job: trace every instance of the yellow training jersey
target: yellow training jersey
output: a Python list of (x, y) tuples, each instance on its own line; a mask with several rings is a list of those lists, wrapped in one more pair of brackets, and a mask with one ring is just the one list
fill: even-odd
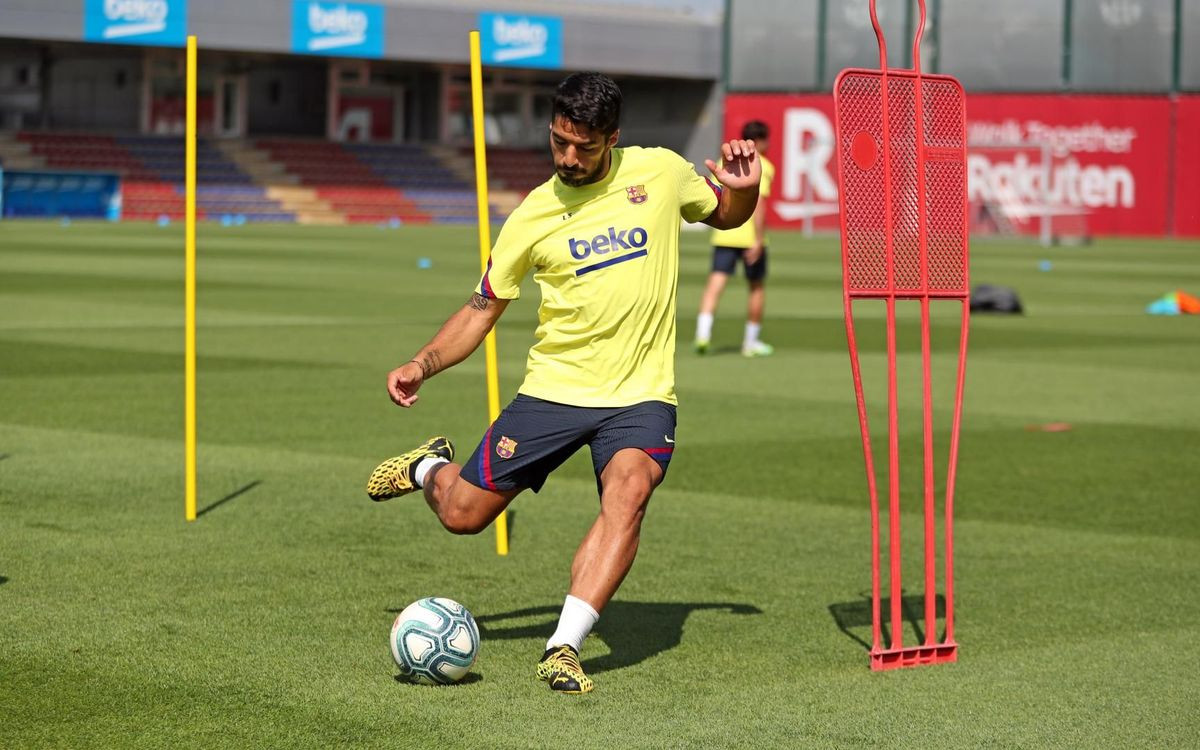
[[(753, 217), (738, 227), (726, 230), (716, 230), (712, 232), (711, 244), (715, 246), (739, 248), (749, 248), (755, 244), (756, 235)], [(760, 155), (762, 169), (759, 194), (761, 201), (770, 195), (770, 186), (775, 173), (775, 167), (766, 157)], [(765, 233), (762, 239), (763, 246), (767, 244)]]
[(579, 187), (566, 186), (556, 175), (530, 193), (504, 223), (477, 291), (490, 298), (517, 299), (522, 278), (532, 269), (542, 296), (535, 342), (529, 353), (526, 376), (519, 393), (555, 402), (586, 407), (618, 407), (650, 400), (677, 403), (674, 387), (675, 322), (680, 219), (695, 223), (708, 217), (717, 207), (718, 189), (680, 156), (666, 148), (613, 148), (609, 172), (602, 181)]

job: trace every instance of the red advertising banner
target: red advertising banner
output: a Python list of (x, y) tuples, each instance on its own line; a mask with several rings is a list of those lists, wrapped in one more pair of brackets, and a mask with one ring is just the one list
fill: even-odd
[(1181, 96), (1176, 102), (1175, 135), (1175, 150), (1173, 164), (1175, 178), (1173, 224), (1174, 233), (1179, 236), (1200, 237), (1200, 137), (1200, 95)]
[[(1182, 174), (1198, 163), (1195, 144), (1189, 140), (1190, 160), (1176, 153), (1179, 190), (1171, 190), (1172, 101), (1164, 96), (1112, 96), (967, 94), (968, 148), (969, 197), (974, 204), (997, 204), (1012, 215), (1030, 217), (1014, 222), (1018, 231), (1037, 232), (1037, 217), (1070, 217), (1084, 223), (1089, 234), (1158, 235), (1166, 234), (1173, 207), (1179, 233), (1193, 234), (1200, 176)], [(769, 219), (774, 226), (836, 230), (838, 209), (832, 95), (732, 94), (726, 97), (726, 135), (736, 135), (747, 120), (762, 119), (771, 130), (769, 157), (778, 166)], [(1200, 132), (1200, 98), (1189, 96), (1191, 131), (1182, 127), (1183, 108), (1178, 133)], [(1182, 221), (1190, 213), (1192, 225)]]

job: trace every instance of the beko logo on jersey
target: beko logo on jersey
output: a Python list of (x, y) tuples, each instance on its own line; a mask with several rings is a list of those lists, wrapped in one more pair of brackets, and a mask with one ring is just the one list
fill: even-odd
[(568, 238), (568, 244), (571, 255), (576, 259), (583, 260), (593, 253), (599, 255), (626, 250), (644, 249), (648, 242), (648, 235), (647, 230), (641, 227), (618, 231), (615, 227), (609, 227), (606, 234), (599, 234), (589, 239)]

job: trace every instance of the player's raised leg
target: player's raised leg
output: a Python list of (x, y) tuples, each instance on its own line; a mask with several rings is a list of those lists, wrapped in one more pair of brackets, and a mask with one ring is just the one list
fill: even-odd
[[(370, 498), (378, 502), (387, 500), (413, 492), (421, 486), (416, 477), (418, 466), (426, 459), (433, 461), (451, 461), (454, 456), (454, 447), (447, 437), (437, 436), (431, 438), (413, 450), (381, 462), (373, 471), (368, 480), (366, 489)], [(432, 464), (425, 462), (426, 469)]]
[(423, 477), (424, 495), (427, 503), (447, 530), (456, 534), (476, 534), (487, 528), (522, 489), (490, 490), (478, 487), (461, 477), (462, 467), (456, 463), (442, 462), (432, 466), (427, 477)]
[(461, 466), (450, 461), (454, 456), (453, 444), (446, 438), (438, 436), (430, 439), (412, 451), (386, 460), (376, 467), (368, 481), (367, 490), (372, 500), (381, 501), (408, 494), (418, 489), (423, 489), (426, 501), (447, 530), (457, 534), (475, 534), (486, 528), (521, 490), (520, 488), (504, 490), (490, 490), (479, 487), (461, 478)]

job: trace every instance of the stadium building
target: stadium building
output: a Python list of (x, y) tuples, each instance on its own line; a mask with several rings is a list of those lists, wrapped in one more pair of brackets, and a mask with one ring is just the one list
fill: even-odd
[[(748, 119), (764, 119), (772, 129), (779, 182), (768, 220), (775, 226), (817, 231), (836, 229), (837, 195), (830, 91), (841, 68), (879, 65), (865, 0), (594, 0), (580, 3), (389, 0), (342, 2), (323, 0), (8, 0), (0, 4), (0, 162), (8, 172), (5, 215), (52, 214), (66, 210), (134, 219), (171, 218), (182, 213), (183, 50), (186, 34), (199, 37), (200, 217), (313, 223), (474, 221), (467, 31), (480, 29), (485, 67), (486, 135), (494, 212), (500, 217), (550, 172), (544, 130), (552, 88), (565, 71), (596, 69), (614, 75), (627, 95), (623, 142), (671, 147), (698, 164)], [(1200, 149), (1193, 135), (1200, 127), (1200, 0), (931, 1), (920, 53), (924, 71), (955, 74), (968, 89), (971, 215), (976, 232), (1041, 234), (1044, 240), (1100, 234), (1199, 236)], [(916, 4), (902, 0), (877, 0), (894, 67), (911, 66)], [(72, 192), (85, 174), (100, 199), (91, 201)], [(50, 190), (56, 179), (73, 190)]]
[[(184, 44), (188, 33), (198, 37), (199, 212), (201, 217), (334, 223), (369, 221), (474, 221), (468, 31), (481, 30), (489, 166), (495, 211), (502, 214), (551, 173), (545, 134), (550, 95), (565, 71), (599, 69), (619, 80), (627, 101), (622, 133), (626, 142), (669, 146), (698, 162), (709, 155), (720, 134), (722, 16), (629, 2), (613, 13), (613, 4), (522, 2), (498, 6), (480, 2), (330, 2), (319, 0), (9, 0), (0, 6), (0, 161), (11, 174), (39, 170), (112, 173), (120, 178), (121, 216), (131, 220), (181, 215), (185, 100)], [(29, 196), (13, 195), (11, 175), (7, 214), (54, 212), (27, 179)]]

